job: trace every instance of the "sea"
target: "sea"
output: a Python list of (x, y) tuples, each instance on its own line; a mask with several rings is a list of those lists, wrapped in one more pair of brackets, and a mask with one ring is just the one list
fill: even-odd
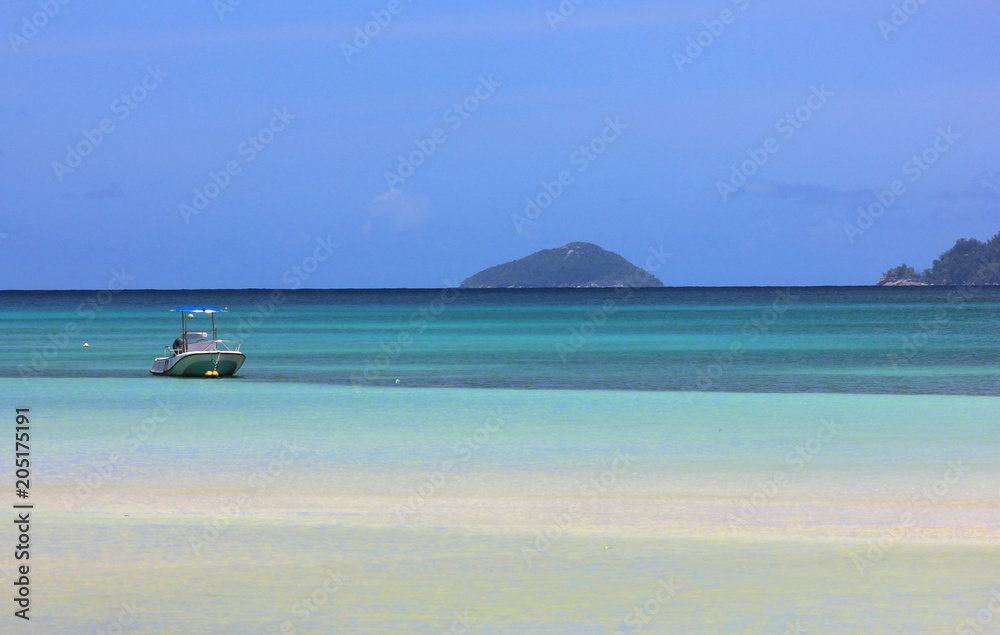
[[(1000, 289), (987, 287), (797, 287), (507, 290), (378, 290), (0, 291), (0, 393), (6, 414), (3, 468), (8, 510), (0, 532), (0, 582), (7, 591), (0, 632), (89, 633), (777, 633), (1000, 633)], [(176, 378), (150, 375), (151, 364), (180, 333), (179, 306), (218, 307), (219, 338), (240, 342), (247, 361), (234, 378)], [(29, 468), (15, 466), (18, 425), (28, 427)], [(188, 330), (211, 330), (210, 322), (196, 314)], [(28, 597), (30, 621), (17, 615)]]

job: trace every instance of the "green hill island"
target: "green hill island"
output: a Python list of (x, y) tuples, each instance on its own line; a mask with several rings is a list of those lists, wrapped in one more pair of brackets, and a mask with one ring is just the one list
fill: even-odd
[(904, 264), (885, 272), (876, 286), (927, 286), (931, 285), (974, 286), (1000, 285), (1000, 232), (985, 242), (974, 239), (959, 239), (953, 247), (934, 260), (931, 267), (920, 272)]
[(461, 288), (596, 288), (619, 287), (664, 287), (663, 283), (649, 272), (633, 265), (621, 256), (590, 243), (582, 242), (573, 242), (558, 248), (542, 250), (521, 259), (492, 267), (473, 275), (461, 283)]

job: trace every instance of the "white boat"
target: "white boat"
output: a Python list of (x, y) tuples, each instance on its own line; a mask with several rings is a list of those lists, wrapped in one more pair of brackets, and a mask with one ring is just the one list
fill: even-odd
[[(182, 312), (182, 333), (170, 346), (164, 347), (164, 357), (155, 358), (150, 372), (157, 375), (212, 377), (230, 376), (236, 373), (245, 361), (245, 355), (240, 350), (241, 342), (218, 339), (217, 328), (217, 313), (226, 312), (210, 307), (189, 307), (174, 308), (171, 312)], [(210, 314), (212, 321), (211, 338), (207, 331), (188, 331), (188, 319), (194, 319), (196, 314)]]

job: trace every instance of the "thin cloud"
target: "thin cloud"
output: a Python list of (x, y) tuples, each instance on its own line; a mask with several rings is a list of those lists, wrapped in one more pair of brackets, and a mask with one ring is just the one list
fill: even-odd
[(104, 199), (121, 198), (125, 196), (125, 193), (121, 190), (117, 184), (111, 184), (106, 188), (99, 190), (88, 191), (84, 195), (85, 198), (92, 199)]
[(369, 233), (375, 226), (384, 225), (396, 232), (412, 230), (421, 227), (431, 216), (429, 207), (423, 199), (406, 194), (400, 190), (394, 189), (376, 196), (369, 207), (370, 219), (362, 228), (363, 233)]
[[(148, 29), (114, 33), (100, 31), (33, 42), (19, 54), (26, 55), (75, 55), (110, 52), (134, 52), (160, 50), (288, 44), (308, 44), (327, 45), (353, 41), (356, 27), (363, 27), (372, 17), (366, 12), (357, 12), (357, 21), (315, 26), (277, 26), (164, 31)], [(455, 18), (408, 19), (405, 12), (396, 18), (379, 37), (392, 38), (475, 38), (497, 36), (551, 35), (553, 31), (544, 9), (514, 16)], [(583, 5), (555, 27), (557, 31), (604, 31), (625, 30), (646, 27), (682, 27), (705, 16), (694, 7), (671, 8), (652, 3), (625, 11), (615, 9), (609, 10)], [(0, 56), (12, 54), (0, 46)]]
[(853, 205), (862, 203), (872, 197), (872, 190), (841, 190), (816, 184), (792, 184), (756, 179), (747, 182), (739, 193), (745, 195), (790, 200), (800, 204), (817, 205)]
[(943, 192), (935, 196), (933, 200), (947, 203), (968, 202), (990, 205), (1000, 204), (1000, 172), (983, 172), (976, 176), (972, 181), (969, 186), (961, 190)]

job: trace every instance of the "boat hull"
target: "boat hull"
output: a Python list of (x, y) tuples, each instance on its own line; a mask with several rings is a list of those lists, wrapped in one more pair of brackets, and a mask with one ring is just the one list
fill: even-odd
[(172, 357), (156, 358), (150, 373), (154, 374), (172, 376), (205, 377), (209, 371), (217, 371), (220, 377), (234, 375), (240, 368), (245, 360), (245, 354), (238, 352), (201, 351), (184, 353)]

